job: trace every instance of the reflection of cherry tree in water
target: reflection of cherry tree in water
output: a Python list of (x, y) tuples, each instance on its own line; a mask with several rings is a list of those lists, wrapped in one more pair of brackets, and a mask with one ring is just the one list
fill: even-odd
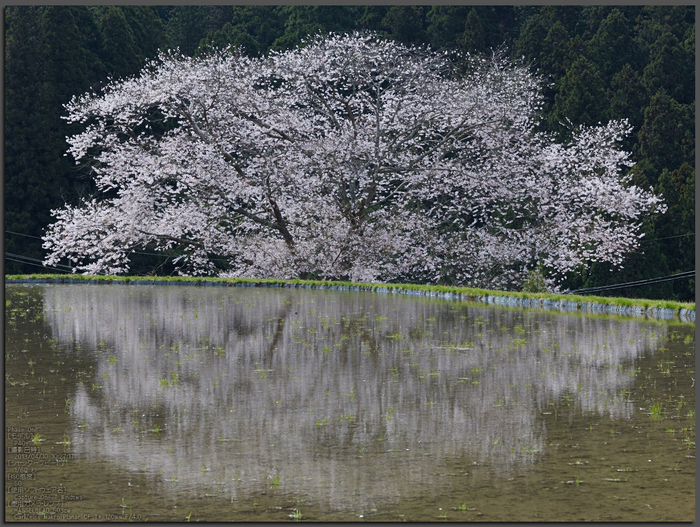
[[(44, 289), (45, 310), (54, 336), (64, 345), (74, 339), (90, 355), (103, 342), (94, 376), (103, 387), (100, 392), (79, 386), (71, 411), (76, 423), (88, 423), (87, 432), (75, 436), (73, 448), (86, 456), (121, 456), (132, 469), (148, 466), (163, 477), (205, 485), (211, 478), (202, 468), (203, 463), (229, 480), (240, 472), (259, 479), (260, 474), (303, 474), (313, 487), (332, 479), (332, 500), (362, 487), (366, 496), (400, 497), (402, 478), (429, 482), (437, 462), (462, 456), (477, 462), (497, 462), (503, 471), (526, 466), (544, 449), (545, 423), (537, 416), (564, 395), (582, 410), (621, 419), (629, 417), (633, 407), (618, 393), (632, 384), (635, 359), (655, 347), (654, 332), (664, 332), (665, 326), (640, 322), (472, 307), (454, 303), (369, 294), (275, 289), (171, 288), (70, 286)], [(403, 462), (383, 458), (381, 483), (368, 476), (377, 460), (368, 455), (376, 449), (431, 453), (425, 457), (411, 458), (409, 474)], [(160, 439), (137, 432), (155, 426), (168, 430)], [(348, 464), (364, 448), (369, 454)], [(108, 432), (119, 425), (120, 435)]]

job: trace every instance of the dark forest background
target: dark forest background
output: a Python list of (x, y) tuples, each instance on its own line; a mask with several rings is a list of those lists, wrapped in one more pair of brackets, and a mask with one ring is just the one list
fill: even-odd
[[(210, 47), (241, 46), (250, 56), (297, 46), (305, 36), (319, 32), (344, 32), (367, 29), (407, 44), (429, 44), (433, 49), (455, 48), (475, 54), (504, 45), (514, 59), (523, 58), (548, 79), (545, 110), (539, 126), (565, 139), (573, 127), (627, 117), (635, 129), (626, 146), (634, 154), (633, 183), (663, 194), (670, 210), (665, 214), (645, 221), (643, 243), (620, 270), (611, 270), (609, 265), (594, 264), (588, 271), (572, 275), (565, 286), (571, 289), (616, 284), (695, 270), (695, 6), (219, 6), (14, 6), (5, 8), (5, 270), (6, 274), (43, 272), (39, 266), (15, 261), (44, 258), (40, 237), (51, 220), (50, 211), (94, 192), (89, 179), (66, 154), (65, 138), (78, 130), (62, 121), (63, 105), (74, 95), (98, 89), (109, 79), (135, 75), (161, 49), (178, 47), (186, 55), (201, 54)], [(612, 291), (617, 296), (694, 300), (694, 280), (687, 279)], [(132, 267), (133, 274), (168, 273), (168, 266), (161, 255), (138, 254)]]

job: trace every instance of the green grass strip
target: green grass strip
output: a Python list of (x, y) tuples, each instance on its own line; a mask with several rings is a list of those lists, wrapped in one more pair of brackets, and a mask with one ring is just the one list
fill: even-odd
[(431, 291), (441, 293), (449, 293), (460, 294), (476, 299), (485, 296), (499, 296), (519, 298), (542, 299), (555, 301), (560, 300), (579, 303), (585, 302), (608, 305), (673, 309), (677, 314), (680, 309), (695, 310), (695, 303), (687, 303), (665, 300), (635, 299), (620, 297), (605, 297), (582, 295), (570, 295), (543, 293), (531, 293), (504, 291), (497, 291), (474, 288), (450, 286), (412, 284), (397, 284), (363, 283), (292, 279), (256, 278), (187, 277), (177, 276), (170, 277), (158, 276), (115, 276), (71, 274), (31, 274), (29, 275), (6, 275), (5, 279), (45, 279), (49, 280), (62, 279), (100, 281), (138, 282), (142, 281), (151, 283), (160, 281), (171, 282), (192, 282), (196, 283), (209, 282), (245, 283), (258, 284), (293, 284), (317, 286), (353, 286), (368, 290), (374, 290), (379, 288), (392, 289)]

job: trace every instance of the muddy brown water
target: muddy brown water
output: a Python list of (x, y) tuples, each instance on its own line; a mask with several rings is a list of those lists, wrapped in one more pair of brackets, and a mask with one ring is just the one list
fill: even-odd
[(5, 520), (296, 521), (692, 521), (695, 517), (695, 324), (540, 312), (372, 293), (275, 289), (6, 284), (5, 359)]

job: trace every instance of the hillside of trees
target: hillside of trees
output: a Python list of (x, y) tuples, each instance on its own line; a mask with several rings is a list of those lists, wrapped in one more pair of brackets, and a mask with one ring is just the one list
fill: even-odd
[[(298, 46), (309, 33), (371, 30), (406, 44), (427, 44), (434, 49), (457, 49), (471, 53), (485, 53), (503, 46), (513, 59), (522, 59), (547, 79), (545, 108), (539, 126), (564, 140), (578, 126), (625, 118), (635, 127), (625, 147), (633, 153), (632, 182), (664, 196), (669, 211), (645, 221), (643, 243), (620, 270), (596, 263), (585, 272), (571, 274), (565, 286), (572, 289), (615, 284), (691, 271), (695, 268), (695, 111), (695, 10), (693, 6), (178, 6), (14, 6), (5, 8), (5, 240), (6, 274), (40, 272), (37, 263), (45, 257), (40, 238), (51, 219), (50, 211), (94, 192), (86, 173), (66, 154), (66, 136), (79, 132), (79, 126), (65, 123), (63, 106), (74, 95), (96, 90), (109, 79), (133, 76), (161, 49), (176, 48), (188, 56), (201, 54), (214, 47), (239, 46), (251, 56)], [(694, 281), (688, 279), (612, 291), (617, 296), (694, 300)], [(162, 255), (140, 254), (131, 269), (134, 274), (170, 272)]]

